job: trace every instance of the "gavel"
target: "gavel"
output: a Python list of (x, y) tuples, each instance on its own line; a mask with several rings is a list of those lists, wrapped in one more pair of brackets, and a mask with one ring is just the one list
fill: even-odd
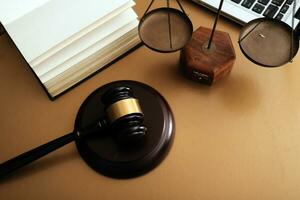
[(111, 137), (114, 137), (117, 144), (123, 147), (138, 144), (145, 140), (147, 129), (143, 123), (144, 119), (144, 115), (140, 106), (138, 99), (134, 97), (132, 89), (126, 86), (119, 86), (110, 89), (104, 93), (99, 101), (101, 100), (105, 106), (105, 114), (103, 118), (85, 128), (79, 130), (75, 130), (72, 132), (65, 135), (40, 146), (22, 154), (5, 162), (0, 165), (0, 178), (4, 177), (18, 169), (36, 160), (61, 147), (75, 140), (78, 140), (84, 137), (89, 137), (92, 135), (96, 136), (105, 132), (104, 129), (110, 129), (109, 133), (113, 133)]

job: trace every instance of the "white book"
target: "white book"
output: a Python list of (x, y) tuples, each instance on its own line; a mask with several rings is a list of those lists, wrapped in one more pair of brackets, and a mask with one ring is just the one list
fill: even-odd
[(124, 26), (119, 30), (115, 32), (104, 40), (102, 42), (102, 40), (96, 43), (82, 52), (77, 56), (71, 59), (70, 59), (66, 62), (50, 71), (39, 77), (43, 84), (44, 83), (50, 80), (59, 74), (62, 73), (70, 68), (74, 65), (78, 63), (92, 55), (96, 52), (107, 46), (134, 28), (138, 27), (138, 22), (139, 21), (135, 20), (133, 22), (129, 24)]
[(49, 81), (44, 84), (48, 89), (49, 93), (54, 96), (58, 95), (58, 94), (67, 89), (71, 86), (86, 78), (88, 76), (94, 73), (99, 70), (99, 66), (105, 66), (118, 57), (123, 54), (131, 48), (135, 47), (139, 42), (140, 44), (140, 39), (137, 33), (137, 29), (133, 29), (133, 30), (129, 32), (118, 40), (112, 43), (112, 48), (103, 49), (82, 62), (77, 64), (67, 71), (55, 77)]
[[(3, 25), (29, 64), (34, 59), (43, 54), (53, 47), (70, 37), (84, 28), (110, 13), (116, 9), (131, 1), (129, 0), (53, 0), (43, 1), (43, 5), (38, 6), (38, 8), (32, 9), (28, 12), (8, 23), (5, 21), (13, 18), (4, 18)], [(17, 0), (2, 0), (0, 3), (0, 13), (8, 2)], [(17, 2), (23, 6), (28, 1), (34, 1), (32, 0), (25, 0), (21, 3)], [(11, 12), (16, 12), (12, 8)], [(20, 13), (16, 13), (17, 17)], [(38, 3), (42, 4), (41, 0)]]
[(9, 35), (44, 87), (50, 98), (53, 98), (80, 82), (104, 67), (112, 63), (118, 58), (136, 46), (141, 42), (138, 36), (138, 21), (137, 16), (131, 7), (135, 4), (133, 0), (78, 0), (74, 1), (68, 0), (0, 0), (0, 20)]
[(34, 59), (30, 62), (28, 63), (32, 66), (35, 66), (42, 62), (46, 59), (50, 57), (68, 45), (92, 31), (104, 23), (111, 20), (112, 18), (116, 16), (135, 5), (135, 4), (132, 0), (128, 2), (119, 7), (112, 12), (99, 19), (90, 25), (81, 30), (57, 45), (48, 50), (47, 52)]
[(114, 32), (119, 31), (117, 30), (126, 25), (138, 17), (132, 9), (127, 9), (126, 11), (118, 15), (95, 29), (69, 45), (47, 59), (35, 66), (32, 66), (35, 72), (39, 76), (41, 76), (53, 69), (64, 64), (67, 60), (72, 59), (76, 56), (78, 56), (81, 52), (102, 40)]

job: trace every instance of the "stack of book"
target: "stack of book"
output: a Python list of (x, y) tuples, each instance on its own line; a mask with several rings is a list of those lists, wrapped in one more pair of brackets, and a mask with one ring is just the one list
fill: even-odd
[(137, 16), (131, 7), (136, 4), (131, 0), (24, 0), (0, 0), (0, 20), (4, 28), (34, 72), (46, 90), (50, 97), (55, 97), (111, 63), (119, 57), (140, 44), (137, 28), (138, 24)]

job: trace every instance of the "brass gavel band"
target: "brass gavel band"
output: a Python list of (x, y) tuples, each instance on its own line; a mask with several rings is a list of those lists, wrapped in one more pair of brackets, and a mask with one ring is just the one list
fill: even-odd
[(139, 104), (138, 99), (132, 98), (128, 98), (130, 99), (124, 99), (116, 102), (108, 107), (106, 111), (110, 122), (113, 122), (118, 119), (126, 115), (134, 113), (139, 113), (143, 114)]

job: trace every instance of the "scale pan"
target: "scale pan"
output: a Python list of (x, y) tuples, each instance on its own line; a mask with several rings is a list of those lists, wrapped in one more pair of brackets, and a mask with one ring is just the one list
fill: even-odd
[(250, 60), (256, 64), (266, 67), (277, 67), (283, 65), (292, 60), (298, 50), (299, 46), (299, 42), (295, 35), (297, 34), (292, 34), (292, 28), (288, 25), (280, 21), (275, 19), (265, 18), (258, 18), (247, 23), (242, 29), (240, 34), (239, 43), (241, 49), (244, 55)]
[(182, 12), (176, 9), (170, 8), (160, 8), (153, 10), (144, 15), (140, 21), (138, 29), (140, 38), (145, 45), (152, 50), (164, 53), (178, 51), (176, 50), (182, 49), (191, 38), (193, 31), (193, 27), (191, 22), (189, 18)]

